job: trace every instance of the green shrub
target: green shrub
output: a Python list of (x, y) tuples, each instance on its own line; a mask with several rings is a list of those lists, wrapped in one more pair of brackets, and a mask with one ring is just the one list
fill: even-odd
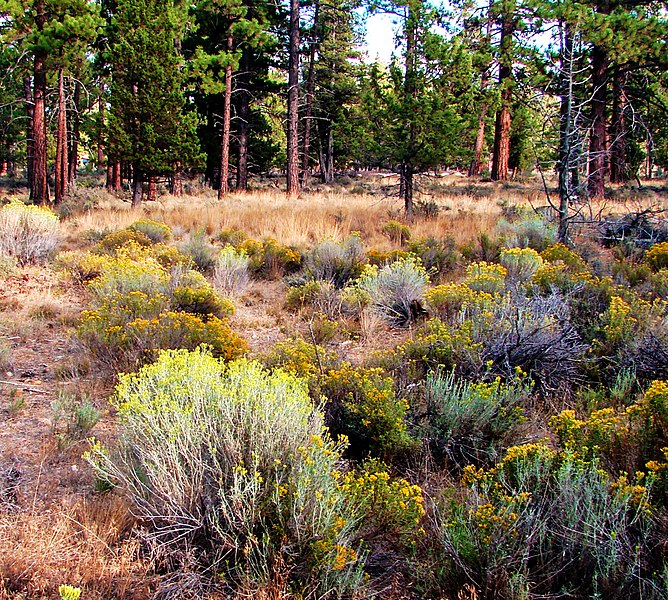
[(502, 460), (489, 470), (467, 467), (462, 482), (465, 490), (464, 503), (453, 501), (440, 509), (438, 530), (442, 559), (449, 560), (457, 572), (481, 583), (480, 592), (484, 597), (515, 597), (526, 592), (548, 596), (565, 593), (575, 597), (591, 597), (598, 594), (607, 597), (649, 592), (654, 584), (650, 579), (638, 578), (638, 570), (643, 572), (652, 554), (650, 513), (648, 509), (649, 486), (639, 484), (624, 476), (615, 479), (602, 470), (596, 460), (585, 460), (571, 451), (551, 449), (542, 442), (510, 447)]
[(215, 266), (217, 251), (206, 234), (203, 230), (199, 230), (190, 234), (187, 240), (180, 245), (181, 252), (190, 258), (201, 272), (211, 272)]
[(453, 371), (448, 374), (430, 374), (427, 378), (423, 411), (419, 411), (416, 418), (421, 436), (426, 440), (435, 457), (462, 466), (470, 462), (478, 464), (496, 462), (500, 457), (501, 450), (515, 443), (524, 419), (523, 412), (531, 392), (531, 384), (520, 375), (506, 384), (498, 377), (492, 382), (472, 382), (456, 377)]
[(214, 286), (226, 293), (240, 293), (248, 286), (250, 279), (250, 269), (249, 271), (250, 259), (241, 251), (237, 251), (232, 245), (226, 245), (217, 256), (215, 262), (213, 269), (213, 278)]
[(357, 285), (369, 295), (369, 308), (377, 313), (391, 324), (400, 326), (412, 323), (422, 311), (425, 290), (429, 280), (426, 271), (417, 258), (409, 257), (381, 268), (369, 267), (360, 278)]
[(141, 219), (126, 228), (132, 231), (137, 231), (144, 234), (148, 238), (155, 243), (168, 241), (172, 236), (172, 232), (170, 227), (163, 223), (148, 219)]
[(231, 301), (217, 294), (211, 286), (207, 285), (200, 287), (194, 287), (184, 286), (176, 287), (172, 292), (172, 309), (178, 312), (183, 311), (197, 315), (205, 319), (212, 315), (220, 318), (233, 315), (235, 310), (234, 306)]
[(388, 252), (384, 252), (374, 249), (372, 249), (366, 252), (368, 262), (370, 265), (382, 267), (395, 262), (408, 258), (412, 253), (402, 250), (393, 250)]
[(645, 254), (644, 258), (651, 268), (656, 272), (662, 269), (668, 268), (668, 242), (662, 242), (651, 247)]
[(328, 370), (335, 368), (338, 363), (336, 354), (322, 347), (306, 341), (301, 338), (292, 338), (274, 344), (264, 362), (270, 368), (281, 368), (300, 377), (312, 380), (318, 374), (323, 374)]
[(338, 243), (333, 240), (325, 240), (314, 247), (305, 257), (305, 269), (308, 274), (315, 279), (330, 282), (337, 288), (342, 288), (351, 280), (360, 276), (366, 263), (366, 256), (362, 242), (358, 234), (353, 234), (342, 243)]
[(346, 435), (350, 441), (349, 453), (358, 458), (370, 455), (386, 459), (397, 455), (406, 450), (411, 444), (404, 419), (409, 405), (405, 399), (396, 397), (392, 378), (387, 376), (379, 369), (357, 369), (346, 363), (339, 370), (330, 370), (320, 380), (320, 390), (328, 400), (327, 407), (327, 423), (333, 433)]
[(215, 238), (224, 246), (230, 245), (236, 248), (238, 248), (247, 238), (246, 234), (243, 231), (234, 229), (227, 230), (222, 230)]
[(502, 292), (504, 288), (507, 269), (502, 265), (480, 261), (469, 265), (466, 269), (466, 277), (463, 283), (476, 292), (484, 292), (490, 294), (498, 294)]
[(536, 251), (530, 248), (511, 248), (502, 250), (500, 254), (499, 261), (502, 266), (506, 268), (508, 277), (512, 280), (522, 283), (528, 281), (543, 264), (543, 259)]
[(588, 269), (586, 262), (580, 256), (563, 244), (559, 243), (550, 246), (541, 252), (541, 256), (545, 262), (557, 265), (563, 265), (566, 270), (571, 273), (586, 273)]
[(280, 245), (274, 238), (268, 238), (261, 242), (253, 239), (247, 239), (239, 245), (238, 250), (245, 253), (249, 257), (250, 261), (249, 266), (252, 272), (261, 277), (270, 278), (275, 278), (298, 271), (301, 265), (302, 256), (297, 249)]
[(456, 247), (455, 241), (451, 238), (447, 238), (443, 240), (438, 240), (434, 238), (426, 238), (413, 241), (408, 244), (408, 250), (413, 254), (419, 257), (423, 266), (431, 273), (435, 273), (442, 275), (455, 269), (461, 262), (463, 257)]
[(49, 209), (31, 205), (26, 205), (17, 200), (12, 200), (0, 209), (0, 254), (14, 257), (20, 265), (43, 262), (52, 254), (58, 244), (59, 228), (59, 220), (56, 214)]
[(485, 308), (491, 308), (494, 302), (494, 297), (486, 292), (477, 292), (465, 284), (448, 283), (433, 287), (425, 292), (425, 297), (429, 311), (433, 315), (449, 323), (458, 322), (463, 310), (481, 310)]
[(555, 243), (557, 239), (557, 229), (556, 224), (546, 220), (540, 215), (532, 212), (526, 214), (518, 219), (511, 222), (504, 219), (500, 219), (497, 226), (498, 233), (505, 238), (505, 246), (509, 248), (515, 247), (526, 248), (531, 248), (539, 252), (544, 250), (550, 245)]
[(153, 243), (149, 237), (140, 231), (128, 229), (123, 229), (118, 231), (106, 234), (96, 245), (92, 251), (98, 254), (113, 254), (119, 249), (130, 244), (134, 244), (145, 248), (151, 246)]
[(362, 591), (362, 556), (355, 536), (359, 511), (346, 494), (341, 477), (343, 443), (334, 443), (323, 429), (321, 413), (312, 405), (303, 382), (284, 372), (269, 373), (256, 363), (239, 360), (226, 366), (204, 352), (164, 352), (155, 363), (144, 368), (136, 375), (122, 376), (113, 402), (118, 411), (120, 433), (118, 447), (107, 451), (96, 443), (88, 455), (100, 475), (117, 486), (129, 497), (145, 529), (145, 538), (159, 557), (209, 578), (231, 594), (243, 589), (248, 593), (283, 584), (313, 597), (346, 597)]
[(411, 231), (408, 226), (395, 220), (391, 220), (384, 224), (381, 230), (395, 243), (402, 246), (411, 239)]

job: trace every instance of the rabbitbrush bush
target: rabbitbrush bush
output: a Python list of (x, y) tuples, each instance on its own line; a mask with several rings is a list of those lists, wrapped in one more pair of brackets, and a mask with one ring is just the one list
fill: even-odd
[[(323, 428), (323, 414), (310, 401), (305, 382), (283, 371), (269, 372), (256, 362), (241, 360), (226, 365), (202, 350), (191, 352), (181, 350), (162, 353), (158, 360), (136, 374), (121, 376), (113, 401), (119, 416), (119, 446), (106, 450), (97, 442), (87, 456), (101, 476), (127, 494), (146, 530), (146, 537), (159, 558), (178, 568), (191, 569), (233, 590), (240, 588), (251, 594), (282, 578), (308, 597), (349, 597), (362, 583), (362, 557), (355, 536), (360, 515), (344, 484), (341, 456), (346, 440), (334, 442)], [(418, 495), (411, 487), (411, 498)]]
[(34, 262), (42, 262), (49, 257), (56, 247), (58, 242), (59, 222), (57, 215), (48, 209), (32, 205), (26, 205), (17, 200), (13, 200), (0, 210), (0, 253), (15, 257), (19, 264), (26, 264)]
[(416, 313), (420, 311), (429, 277), (426, 271), (418, 258), (410, 256), (378, 269), (374, 266), (368, 267), (358, 281), (358, 287), (369, 295), (369, 308), (378, 314), (392, 325), (402, 326), (410, 323), (415, 319)]

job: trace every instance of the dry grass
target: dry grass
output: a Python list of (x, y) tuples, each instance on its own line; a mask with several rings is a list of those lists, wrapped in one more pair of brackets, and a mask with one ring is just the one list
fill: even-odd
[[(396, 177), (376, 175), (364, 177), (364, 187), (358, 185), (324, 187), (319, 191), (302, 193), (297, 199), (288, 198), (280, 189), (260, 190), (245, 194), (231, 194), (220, 203), (212, 190), (202, 189), (197, 196), (180, 197), (162, 196), (158, 202), (144, 204), (141, 208), (132, 209), (127, 201), (108, 199), (99, 204), (99, 209), (66, 221), (68, 246), (80, 243), (81, 233), (89, 230), (100, 231), (122, 229), (140, 218), (146, 217), (169, 224), (177, 235), (198, 230), (214, 235), (223, 230), (241, 230), (248, 236), (258, 238), (273, 237), (283, 244), (306, 248), (328, 238), (341, 241), (354, 232), (360, 232), (367, 247), (388, 251), (393, 245), (381, 228), (390, 219), (402, 219), (402, 205), (389, 189), (396, 185)], [(540, 184), (469, 182), (466, 178), (456, 177), (437, 178), (424, 176), (421, 183), (424, 192), (418, 200), (436, 204), (440, 210), (437, 218), (427, 219), (418, 217), (410, 226), (414, 237), (452, 238), (458, 243), (469, 242), (483, 232), (492, 232), (502, 213), (502, 205), (545, 206), (548, 202)], [(587, 215), (627, 212), (662, 202), (660, 195), (648, 193), (640, 200), (610, 200), (592, 205)], [(364, 188), (370, 193), (359, 193)]]
[(59, 585), (67, 584), (82, 588), (85, 599), (110, 598), (137, 599), (149, 597), (152, 581), (149, 575), (150, 565), (139, 558), (139, 540), (128, 534), (133, 525), (127, 505), (117, 498), (110, 496), (86, 503), (82, 502), (70, 508), (57, 507), (45, 512), (26, 512), (0, 515), (0, 598), (54, 598)]

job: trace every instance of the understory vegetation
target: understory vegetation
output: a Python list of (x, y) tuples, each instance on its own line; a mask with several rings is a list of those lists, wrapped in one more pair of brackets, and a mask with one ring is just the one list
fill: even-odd
[[(424, 233), (425, 221), (401, 222), (391, 213), (372, 230), (353, 230), (299, 244), (274, 233), (258, 237), (238, 227), (186, 227), (165, 209), (160, 215), (131, 212), (115, 225), (84, 229), (85, 213), (64, 217), (11, 200), (0, 212), (0, 250), (8, 266), (2, 276), (8, 287), (48, 270), (81, 299), (81, 310), (60, 324), (76, 350), (60, 381), (105, 381), (105, 387), (62, 396), (52, 407), (58, 456), (80, 462), (79, 498), (55, 538), (69, 552), (76, 548), (86, 569), (57, 568), (46, 551), (33, 570), (19, 567), (20, 548), (49, 526), (36, 515), (37, 491), (21, 500), (4, 481), (1, 488), (0, 597), (29, 597), (282, 598), (665, 598), (668, 592), (665, 546), (668, 499), (668, 242), (637, 246), (632, 237), (615, 244), (590, 231), (578, 231), (570, 247), (556, 242), (555, 224), (518, 204), (499, 225), (466, 242)], [(3, 404), (10, 423), (28, 409), (14, 396)], [(267, 315), (274, 317), (276, 336), (256, 339)], [(86, 558), (94, 547), (114, 572), (103, 577), (101, 563)]]

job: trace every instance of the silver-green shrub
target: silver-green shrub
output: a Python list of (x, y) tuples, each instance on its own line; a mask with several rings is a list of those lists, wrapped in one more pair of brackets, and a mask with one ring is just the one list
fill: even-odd
[(359, 280), (358, 287), (369, 295), (369, 308), (378, 314), (391, 324), (396, 325), (404, 325), (413, 321), (417, 313), (421, 310), (425, 292), (429, 279), (426, 271), (418, 258), (410, 256), (399, 260), (380, 269), (376, 267), (368, 267)]
[(196, 548), (201, 573), (214, 568), (232, 585), (251, 590), (266, 586), (279, 567), (318, 597), (330, 594), (338, 597), (361, 584), (361, 560), (352, 539), (358, 521), (340, 480), (341, 455), (346, 443), (334, 443), (323, 428), (323, 414), (310, 401), (305, 382), (283, 371), (269, 372), (258, 363), (241, 360), (224, 365), (204, 350), (163, 352), (157, 361), (134, 374), (121, 377), (113, 402), (119, 414), (119, 445), (109, 452), (96, 443), (88, 455), (101, 477), (118, 486), (132, 501), (155, 551), (185, 566), (189, 549)]
[(226, 293), (240, 293), (248, 286), (250, 279), (250, 259), (244, 252), (236, 250), (232, 245), (226, 245), (216, 257), (213, 268), (213, 283), (216, 288)]
[(0, 253), (14, 257), (21, 265), (36, 262), (42, 262), (48, 258), (55, 249), (58, 243), (59, 225), (59, 217), (49, 209), (31, 205), (27, 205), (17, 200), (13, 200), (0, 210)]
[(367, 259), (363, 244), (359, 235), (353, 234), (341, 243), (331, 240), (324, 240), (314, 247), (305, 257), (306, 272), (315, 279), (330, 282), (337, 288), (342, 288), (351, 280), (359, 276), (363, 269)]

